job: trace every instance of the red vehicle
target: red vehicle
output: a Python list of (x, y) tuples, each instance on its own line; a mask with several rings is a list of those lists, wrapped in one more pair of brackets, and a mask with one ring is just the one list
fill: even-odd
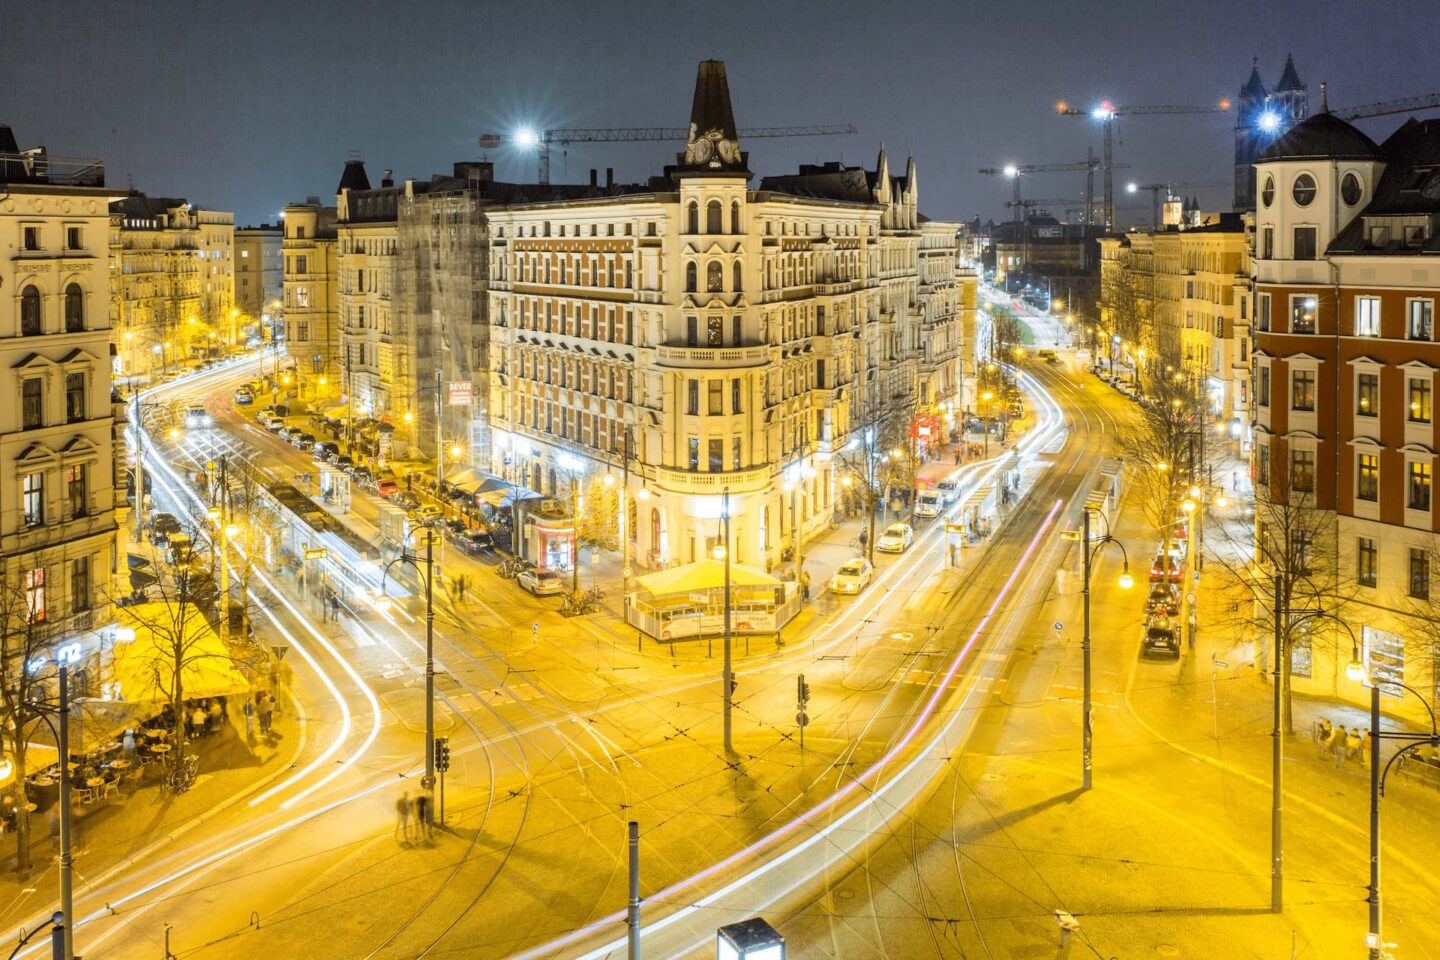
[(384, 497), (391, 497), (398, 493), (400, 489), (398, 482), (392, 478), (382, 478), (377, 483), (376, 489), (379, 494)]
[(1181, 579), (1182, 573), (1179, 561), (1175, 556), (1162, 553), (1155, 556), (1150, 567), (1149, 579), (1151, 583), (1163, 581), (1178, 583)]

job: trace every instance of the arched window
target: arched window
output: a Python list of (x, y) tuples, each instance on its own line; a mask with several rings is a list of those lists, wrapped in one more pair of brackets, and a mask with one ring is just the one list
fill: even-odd
[(43, 330), (40, 292), (32, 285), (28, 285), (21, 293), (20, 328), (21, 336), (28, 336), (41, 335)]
[(718, 260), (712, 260), (707, 267), (707, 292), (712, 293), (716, 293), (723, 292), (723, 268), (721, 264)]
[(78, 284), (72, 283), (66, 287), (64, 305), (65, 332), (69, 333), (80, 332), (84, 331), (84, 312), (83, 293)]
[(697, 269), (696, 265), (693, 261), (686, 264), (686, 284), (685, 288), (687, 292), (696, 292), (698, 288), (697, 285)]
[(740, 215), (740, 206), (738, 201), (732, 203), (731, 212), (731, 234), (737, 234), (741, 233)]
[(698, 202), (692, 200), (688, 206), (687, 223), (687, 232), (693, 234), (699, 233), (699, 211)]
[(662, 531), (662, 524), (661, 513), (657, 507), (652, 507), (650, 518), (650, 546), (652, 553), (658, 557), (661, 553)]
[(720, 200), (711, 200), (707, 205), (707, 227), (706, 232), (710, 234), (718, 234), (723, 233), (723, 208)]
[(733, 264), (733, 276), (732, 291), (739, 292), (743, 289), (742, 278), (742, 264), (738, 261)]

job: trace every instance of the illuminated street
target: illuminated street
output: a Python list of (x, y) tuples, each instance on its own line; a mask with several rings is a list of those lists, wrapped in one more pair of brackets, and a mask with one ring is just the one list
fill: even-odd
[(1429, 72), (1440, 26), (1419, 0), (1330, 9), (1281, 0), (1162, 10), (1119, 4), (618, 4), (359, 3), (149, 5), (119, 0), (92, 8), (39, 5), (5, 20), (0, 134), (0, 525), (0, 912), (11, 960), (617, 960), (1279, 960), (1440, 960), (1440, 612), (1435, 371), (1440, 368), (1440, 95)]

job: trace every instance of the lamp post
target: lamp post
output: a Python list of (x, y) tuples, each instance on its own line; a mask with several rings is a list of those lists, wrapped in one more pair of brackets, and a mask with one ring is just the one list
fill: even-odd
[[(1433, 707), (1415, 690), (1397, 679), (1378, 680), (1362, 660), (1360, 647), (1351, 630), (1352, 646), (1352, 660), (1346, 669), (1347, 677), (1354, 681), (1367, 684), (1370, 689), (1370, 726), (1371, 748), (1370, 791), (1370, 839), (1369, 850), (1370, 872), (1367, 901), (1369, 908), (1369, 930), (1367, 934), (1368, 957), (1372, 960), (1380, 960), (1384, 955), (1382, 924), (1380, 845), (1380, 801), (1384, 794), (1385, 781), (1392, 766), (1405, 754), (1425, 744), (1440, 748), (1440, 736)], [(1431, 724), (1431, 733), (1427, 735), (1397, 731), (1385, 733), (1380, 730), (1380, 683), (1392, 684), (1413, 694), (1427, 710)], [(1379, 766), (1381, 739), (1395, 740), (1403, 744), (1387, 761), (1383, 769)]]
[(1105, 535), (1092, 545), (1090, 520), (1092, 508), (1085, 506), (1082, 510), (1084, 578), (1083, 595), (1083, 621), (1082, 644), (1083, 675), (1082, 758), (1082, 790), (1089, 790), (1092, 785), (1092, 703), (1091, 634), (1091, 594), (1090, 587), (1093, 557), (1106, 543), (1114, 543), (1120, 547), (1125, 566), (1117, 582), (1122, 589), (1129, 589), (1133, 584), (1133, 579), (1128, 571), (1128, 555), (1122, 543), (1110, 534), (1107, 519)]
[(729, 490), (727, 485), (722, 491), (722, 548), (724, 567), (723, 620), (723, 745), (727, 756), (733, 752), (732, 739), (732, 697), (734, 682), (732, 668), (730, 534)]
[[(426, 616), (425, 714), (425, 774), (420, 784), (425, 791), (432, 790), (436, 781), (434, 749), (435, 738), (434, 715), (434, 612), (433, 589), (433, 549), (435, 534), (433, 524), (427, 523), (419, 527), (426, 532), (426, 551), (424, 565)], [(383, 598), (390, 567), (399, 562), (408, 563), (419, 572), (419, 568), (414, 557), (408, 553), (403, 553), (387, 563), (382, 574), (381, 594)]]

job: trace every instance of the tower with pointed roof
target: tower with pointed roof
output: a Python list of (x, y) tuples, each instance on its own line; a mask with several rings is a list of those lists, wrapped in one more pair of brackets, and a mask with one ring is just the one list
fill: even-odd
[(1273, 91), (1268, 91), (1261, 80), (1258, 69), (1258, 58), (1252, 60), (1252, 72), (1238, 94), (1235, 131), (1234, 182), (1234, 209), (1238, 212), (1255, 209), (1256, 178), (1253, 165), (1267, 148), (1308, 115), (1308, 90), (1300, 80), (1291, 55), (1287, 55), (1287, 59), (1278, 83)]

